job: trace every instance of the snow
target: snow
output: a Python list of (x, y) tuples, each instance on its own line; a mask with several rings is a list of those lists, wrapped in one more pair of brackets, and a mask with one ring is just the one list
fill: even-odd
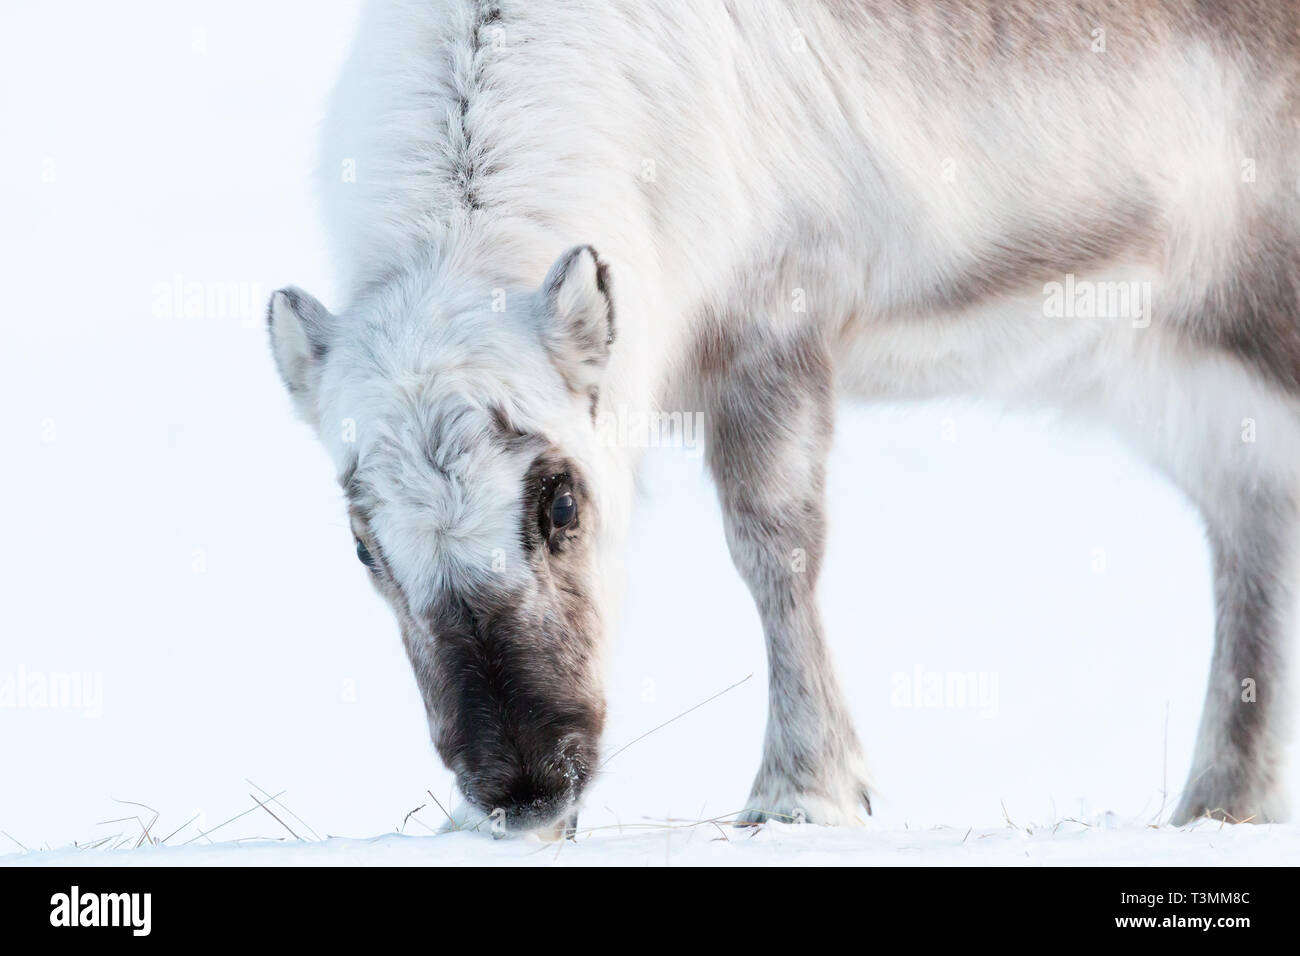
[[(765, 715), (765, 665), (756, 613), (726, 554), (717, 507), (697, 455), (652, 451), (630, 546), (629, 594), (609, 681), (608, 753), (751, 674), (754, 678), (617, 754), (589, 792), (578, 843), (548, 844), (459, 833), (434, 837), (452, 782), (429, 746), (421, 704), (390, 613), (364, 580), (326, 457), (291, 411), (268, 355), (261, 313), (270, 290), (294, 282), (336, 305), (311, 187), (316, 125), (356, 14), (354, 4), (135, 3), (131, 17), (85, 0), (11, 9), (0, 44), (6, 150), (0, 151), (0, 251), (7, 302), (0, 328), (0, 423), (7, 445), (0, 490), (10, 507), (1, 559), (0, 676), (87, 674), (81, 706), (0, 706), (0, 839), (5, 863), (875, 863), (1104, 864), (1294, 863), (1300, 830), (1293, 826), (1148, 828), (1175, 800), (1188, 766), (1210, 656), (1212, 613), (1207, 551), (1195, 514), (1176, 494), (1108, 438), (1040, 416), (1003, 413), (975, 402), (844, 409), (830, 470), (832, 531), (822, 585), (825, 623), (877, 784), (875, 815), (861, 831), (774, 825), (756, 834), (708, 827), (633, 829), (647, 820), (701, 820), (740, 810), (757, 764)], [(290, 828), (348, 837), (318, 842), (230, 842), (286, 837), (286, 827), (254, 804), (257, 787), (280, 796)], [(902, 692), (951, 675), (971, 677), (982, 698), (938, 702)], [(87, 851), (71, 845), (133, 843), (148, 820), (153, 812), (116, 801), (138, 801), (160, 812), (153, 836), (179, 831), (166, 847)], [(210, 302), (191, 308), (185, 292), (195, 282)], [(242, 813), (203, 842), (183, 842)]]
[(771, 823), (756, 831), (701, 825), (670, 828), (660, 825), (580, 834), (577, 841), (546, 842), (533, 837), (496, 840), (484, 834), (456, 833), (418, 837), (390, 834), (367, 839), (334, 838), (317, 842), (220, 843), (212, 846), (156, 847), (108, 852), (61, 851), (29, 854), (11, 859), (20, 865), (231, 866), (448, 866), (534, 865), (595, 866), (872, 866), (1139, 866), (1155, 864), (1179, 866), (1293, 865), (1300, 856), (1300, 834), (1295, 826), (1225, 826), (1207, 821), (1183, 830), (1145, 827), (1139, 824), (1112, 827), (1063, 822), (1043, 828), (889, 830), (877, 831)]

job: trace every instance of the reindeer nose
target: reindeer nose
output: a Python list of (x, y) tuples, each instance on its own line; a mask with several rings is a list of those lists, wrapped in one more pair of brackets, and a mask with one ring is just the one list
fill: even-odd
[(579, 789), (574, 781), (563, 775), (520, 774), (501, 787), (475, 790), (475, 801), (483, 812), (490, 815), (499, 810), (504, 811), (504, 825), (508, 830), (519, 831), (551, 826), (570, 814)]

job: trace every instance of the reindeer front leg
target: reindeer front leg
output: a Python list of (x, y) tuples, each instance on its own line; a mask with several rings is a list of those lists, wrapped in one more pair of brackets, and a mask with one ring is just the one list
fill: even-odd
[(769, 659), (769, 711), (762, 761), (741, 823), (796, 819), (835, 825), (854, 824), (862, 807), (871, 812), (861, 749), (833, 669), (816, 602), (816, 585), (824, 549), (826, 526), (824, 507), (825, 464), (833, 428), (832, 370), (824, 343), (806, 334), (793, 340), (778, 336), (730, 342), (716, 352), (702, 374), (709, 436), (708, 461), (719, 490), (728, 541), (734, 563), (751, 590), (761, 616)]

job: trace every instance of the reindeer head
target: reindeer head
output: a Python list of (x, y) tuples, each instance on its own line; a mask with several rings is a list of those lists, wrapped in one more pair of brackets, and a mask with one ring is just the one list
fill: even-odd
[(595, 769), (603, 718), (602, 649), (611, 601), (622, 573), (615, 539), (622, 522), (622, 489), (608, 477), (611, 461), (594, 428), (601, 381), (615, 335), (607, 269), (589, 246), (563, 254), (538, 289), (512, 293), (441, 278), (433, 267), (408, 269), (336, 316), (298, 289), (274, 293), (267, 313), (274, 358), (296, 405), (332, 454), (347, 501), (357, 556), (395, 612), (426, 708), (433, 741), (469, 803), (487, 815), (500, 807), (513, 828), (549, 826), (570, 814)]

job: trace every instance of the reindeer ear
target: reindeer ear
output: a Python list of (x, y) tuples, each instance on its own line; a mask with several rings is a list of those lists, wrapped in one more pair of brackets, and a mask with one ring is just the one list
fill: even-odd
[(317, 398), (321, 368), (334, 337), (337, 320), (317, 299), (295, 287), (287, 287), (273, 293), (268, 304), (267, 319), (273, 356), (281, 376), (297, 407), (299, 414), (313, 426), (317, 418)]
[(543, 307), (543, 342), (552, 359), (574, 389), (586, 391), (595, 386), (601, 371), (607, 363), (615, 334), (609, 269), (591, 246), (578, 246), (564, 253), (551, 268), (541, 288)]

